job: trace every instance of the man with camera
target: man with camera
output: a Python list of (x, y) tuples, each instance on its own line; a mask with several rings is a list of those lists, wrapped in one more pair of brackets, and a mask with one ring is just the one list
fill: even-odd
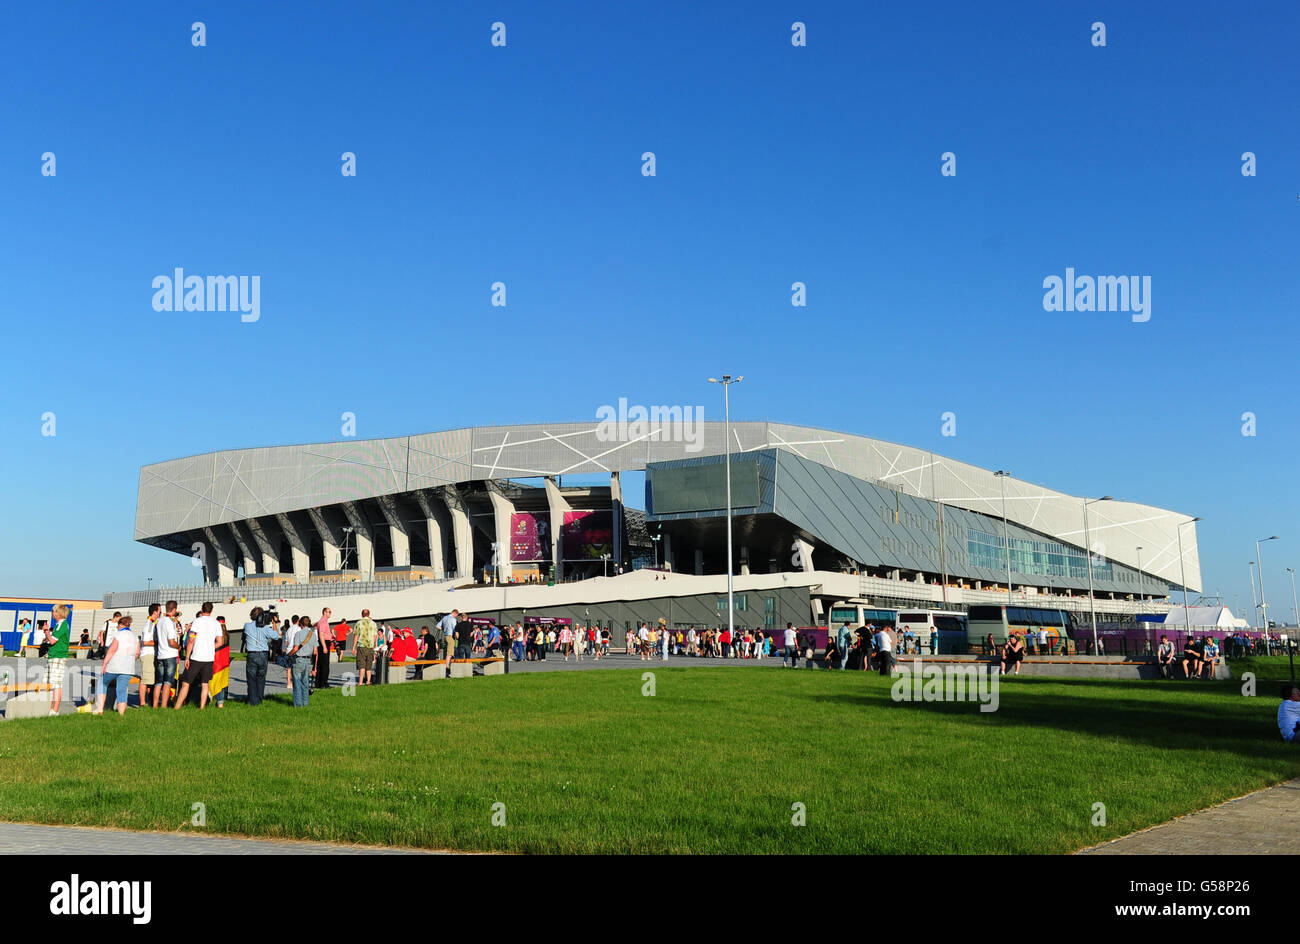
[(270, 658), (270, 649), (272, 642), (279, 640), (279, 634), (273, 623), (275, 615), (274, 610), (264, 610), (259, 606), (255, 606), (250, 613), (250, 621), (244, 625), (244, 644), (246, 652), (247, 705), (252, 706), (260, 705), (264, 698), (266, 679)]

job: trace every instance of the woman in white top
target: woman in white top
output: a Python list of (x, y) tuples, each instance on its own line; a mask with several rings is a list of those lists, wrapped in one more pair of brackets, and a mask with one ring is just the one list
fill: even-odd
[(139, 639), (131, 629), (131, 616), (124, 616), (119, 621), (105, 655), (101, 687), (97, 695), (93, 714), (102, 715), (109, 684), (115, 685), (115, 707), (120, 716), (126, 713), (129, 684), (133, 676), (140, 649)]

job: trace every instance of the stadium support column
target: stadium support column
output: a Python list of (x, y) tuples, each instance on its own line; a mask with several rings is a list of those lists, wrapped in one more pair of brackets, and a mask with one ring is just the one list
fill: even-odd
[(413, 494), (425, 519), (430, 555), (431, 567), (437, 579), (443, 579), (446, 570), (444, 551), (445, 536), (450, 533), (448, 517), (446, 507), (440, 500), (421, 489)]
[(544, 479), (551, 524), (552, 548), (552, 561), (557, 583), (563, 579), (562, 539), (565, 512), (572, 510), (571, 506), (563, 496), (554, 478), (549, 476)]
[(486, 485), (488, 495), (493, 511), (494, 528), (493, 533), (493, 540), (495, 544), (496, 562), (500, 567), (493, 569), (491, 576), (493, 580), (510, 576), (512, 572), (511, 555), (512, 515), (515, 509), (513, 502), (502, 493), (498, 484), (494, 481), (488, 481)]
[(410, 557), (410, 542), (407, 522), (403, 520), (395, 497), (391, 495), (381, 495), (376, 498), (389, 527), (393, 566), (409, 566), (411, 562)]
[(337, 571), (342, 569), (341, 543), (342, 534), (329, 523), (322, 508), (313, 507), (306, 510), (321, 540), (324, 560), (324, 569), (328, 571)]
[[(810, 573), (814, 572), (813, 557), (813, 544), (796, 535), (794, 542), (798, 557), (798, 561), (803, 572)], [(820, 622), (823, 613), (821, 600), (817, 599), (812, 599), (812, 615), (815, 622)]]
[(310, 579), (310, 569), (309, 546), (307, 542), (307, 538), (285, 513), (277, 513), (276, 519), (285, 537), (290, 544), (294, 576), (297, 583), (308, 583)]
[(675, 564), (675, 556), (671, 534), (661, 531), (663, 550), (662, 564), (666, 570), (675, 572), (677, 568)]
[(341, 506), (350, 526), (353, 530), (353, 537), (355, 541), (356, 565), (362, 579), (373, 580), (375, 572), (373, 540), (373, 532), (368, 519), (359, 504), (352, 502), (346, 502)]
[(261, 554), (262, 562), (261, 572), (265, 574), (275, 574), (279, 572), (279, 538), (278, 527), (267, 521), (251, 518), (245, 522)]
[(613, 539), (612, 560), (616, 567), (623, 563), (624, 509), (620, 471), (612, 471), (610, 485), (611, 494)]
[(257, 574), (260, 570), (260, 555), (256, 553), (252, 542), (248, 540), (235, 522), (231, 522), (227, 526), (238, 548), (243, 560), (245, 575)]
[(463, 578), (473, 576), (473, 542), (471, 525), (468, 510), (459, 492), (454, 485), (442, 486), (442, 495), (451, 519), (453, 541), (456, 560), (456, 577)]
[(207, 569), (209, 577), (215, 571), (217, 585), (230, 586), (234, 584), (235, 576), (235, 557), (233, 545), (224, 534), (219, 533), (220, 526), (203, 528), (202, 533), (212, 555), (209, 559), (212, 563)]

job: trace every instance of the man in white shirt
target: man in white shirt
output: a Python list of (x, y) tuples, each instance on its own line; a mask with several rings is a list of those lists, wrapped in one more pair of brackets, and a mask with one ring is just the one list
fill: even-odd
[(788, 622), (784, 632), (783, 643), (784, 647), (783, 664), (793, 667), (797, 667), (798, 656), (798, 652), (797, 648), (798, 644), (797, 634), (791, 623)]
[(455, 637), (456, 626), (459, 620), (459, 613), (458, 609), (453, 609), (450, 614), (445, 615), (437, 624), (443, 636), (445, 649), (445, 660), (444, 664), (448, 670), (456, 642)]
[(649, 630), (647, 625), (643, 623), (640, 628), (637, 635), (641, 659), (643, 661), (647, 661), (649, 657), (648, 655), (649, 649)]
[(167, 601), (164, 615), (159, 618), (154, 628), (156, 644), (154, 654), (156, 666), (153, 696), (153, 706), (167, 708), (170, 703), (179, 655), (179, 631), (177, 625), (177, 601)]
[(876, 656), (880, 674), (887, 675), (891, 672), (894, 661), (892, 636), (888, 627), (882, 624), (875, 634), (874, 641), (877, 652)]
[(200, 710), (206, 707), (209, 699), (209, 685), (212, 679), (215, 651), (219, 644), (225, 642), (221, 624), (212, 616), (213, 606), (212, 602), (205, 602), (201, 608), (200, 615), (191, 623), (191, 633), (187, 647), (182, 682), (175, 707), (178, 711), (187, 699), (191, 685), (197, 680), (201, 684)]
[(1292, 743), (1300, 743), (1300, 737), (1297, 737), (1297, 729), (1300, 725), (1300, 687), (1295, 683), (1289, 683), (1283, 687), (1282, 695), (1283, 699), (1278, 709), (1278, 725), (1283, 740)]

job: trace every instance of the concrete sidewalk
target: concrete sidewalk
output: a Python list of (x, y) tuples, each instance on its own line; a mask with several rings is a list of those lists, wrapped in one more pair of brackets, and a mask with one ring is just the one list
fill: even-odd
[(1262, 854), (1291, 855), (1300, 854), (1300, 792), (1300, 778), (1298, 778), (1118, 839), (1102, 845), (1081, 850), (1079, 854), (1123, 855), (1255, 855)]
[(269, 855), (430, 854), (426, 851), (285, 840), (262, 840), (204, 835), (196, 832), (160, 833), (112, 829), (0, 823), (0, 854), (40, 855), (44, 854), (89, 855)]

